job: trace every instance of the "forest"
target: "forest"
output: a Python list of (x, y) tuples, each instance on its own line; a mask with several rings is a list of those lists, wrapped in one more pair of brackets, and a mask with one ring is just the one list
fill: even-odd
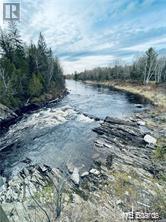
[(47, 45), (43, 35), (40, 32), (37, 44), (35, 44), (32, 42), (28, 45), (22, 41), (18, 28), (15, 23), (11, 22), (6, 29), (0, 29), (0, 103), (1, 103), (11, 108), (19, 108), (24, 106), (27, 104), (35, 102), (40, 103), (52, 98), (56, 98), (63, 91), (65, 87), (65, 83), (63, 75), (63, 71), (60, 65), (58, 58), (54, 56), (52, 50)]
[(147, 84), (151, 81), (158, 83), (165, 82), (166, 80), (166, 57), (162, 57), (159, 55), (157, 53), (153, 48), (149, 48), (145, 53), (145, 54), (139, 57), (130, 65), (121, 65), (119, 60), (115, 61), (115, 63), (113, 67), (101, 67), (95, 68), (91, 70), (86, 70), (80, 73), (75, 72), (72, 76), (68, 76), (67, 78), (73, 78), (76, 80), (90, 80), (101, 81), (116, 80), (129, 81), (136, 82), (140, 84)]

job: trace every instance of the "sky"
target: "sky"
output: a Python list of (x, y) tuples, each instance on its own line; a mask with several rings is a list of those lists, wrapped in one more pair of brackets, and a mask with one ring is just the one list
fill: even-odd
[[(19, 24), (19, 28), (24, 41), (29, 42), (32, 40), (36, 42), (41, 31), (45, 37), (48, 46), (52, 48), (55, 55), (59, 57), (61, 63), (65, 74), (69, 74), (75, 71), (79, 72), (84, 70), (93, 68), (113, 65), (118, 59), (123, 63), (130, 63), (138, 56), (143, 54), (149, 47), (153, 47), (162, 55), (166, 55), (166, 0), (18, 0), (21, 1), (21, 20)], [(0, 17), (2, 14), (2, 0), (0, 0)], [(18, 2), (15, 0), (7, 0), (10, 2)], [(3, 26), (3, 21), (0, 25)]]

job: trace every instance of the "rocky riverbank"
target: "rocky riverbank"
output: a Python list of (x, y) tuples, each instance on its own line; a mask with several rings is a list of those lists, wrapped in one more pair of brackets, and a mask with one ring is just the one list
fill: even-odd
[[(76, 221), (83, 222), (112, 222), (135, 221), (165, 221), (166, 217), (166, 200), (164, 195), (166, 192), (166, 146), (166, 131), (164, 106), (159, 106), (135, 115), (125, 120), (106, 117), (104, 121), (97, 118), (89, 117), (101, 122), (99, 126), (93, 130), (98, 135), (94, 143), (94, 148), (92, 157), (93, 163), (89, 169), (84, 166), (80, 167), (66, 162), (66, 168), (62, 170), (54, 169), (45, 165), (33, 165), (30, 159), (24, 160), (25, 168), (19, 172), (17, 176), (9, 180), (2, 177), (0, 179), (0, 221), (7, 222), (13, 221), (18, 222), (36, 222), (47, 221), (72, 222)], [(159, 104), (163, 104), (161, 100)], [(86, 113), (82, 115), (88, 116)]]
[[(149, 122), (151, 118), (147, 112), (143, 114), (138, 114), (127, 120), (121, 120), (108, 117), (94, 130), (98, 135), (94, 144), (94, 152), (92, 157), (94, 160), (93, 164), (89, 169), (76, 167), (71, 163), (66, 163), (66, 169), (60, 170), (56, 169), (52, 169), (48, 166), (31, 165), (31, 161), (27, 160), (23, 161), (28, 165), (21, 172), (10, 181), (6, 181), (2, 177), (1, 180), (4, 184), (1, 188), (0, 194), (1, 210), (2, 214), (6, 219), (2, 222), (9, 221), (51, 221), (71, 222), (75, 221), (84, 222), (98, 221), (107, 222), (122, 222), (131, 219), (131, 210), (135, 212), (133, 217), (143, 217), (148, 217), (150, 221), (161, 220), (165, 218), (165, 210), (166, 204), (164, 194), (166, 191), (166, 183), (165, 179), (166, 169), (165, 153), (161, 157), (165, 145), (164, 141), (165, 133), (162, 124), (155, 127), (153, 125), (149, 126)], [(154, 122), (160, 120), (153, 118)], [(141, 214), (137, 212), (144, 212)]]
[(58, 102), (65, 97), (68, 93), (69, 92), (65, 89), (62, 93), (54, 98), (53, 96), (48, 96), (50, 97), (46, 100), (42, 102), (32, 103), (28, 103), (24, 106), (18, 109), (10, 109), (2, 104), (0, 104), (0, 129), (2, 130), (6, 128), (12, 124), (17, 122), (18, 120), (22, 118), (23, 114), (28, 113), (32, 111), (34, 111), (45, 106), (47, 106), (52, 103), (54, 103), (54, 104)]

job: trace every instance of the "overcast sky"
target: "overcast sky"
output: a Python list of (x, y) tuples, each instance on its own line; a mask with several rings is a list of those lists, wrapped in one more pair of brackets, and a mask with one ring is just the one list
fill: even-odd
[(152, 46), (162, 54), (166, 54), (166, 0), (22, 0), (21, 9), (21, 19), (20, 28), (22, 36), (25, 41), (36, 40), (40, 31), (44, 34), (48, 45), (52, 48), (54, 52), (59, 58), (66, 74), (76, 71), (81, 71), (85, 69), (89, 69), (94, 67), (110, 65), (114, 60), (121, 59), (129, 64), (133, 60), (134, 56), (141, 54), (149, 47)]

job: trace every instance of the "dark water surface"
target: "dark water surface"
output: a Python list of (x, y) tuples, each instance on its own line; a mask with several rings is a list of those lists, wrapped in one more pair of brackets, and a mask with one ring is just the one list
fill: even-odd
[(80, 113), (85, 113), (99, 117), (104, 118), (109, 115), (113, 117), (124, 118), (130, 116), (135, 112), (142, 111), (148, 106), (144, 104), (142, 109), (138, 108), (137, 105), (141, 102), (133, 95), (128, 95), (124, 93), (113, 91), (107, 88), (92, 86), (71, 80), (67, 80), (66, 85), (70, 92), (70, 94), (63, 99), (58, 105), (52, 105), (48, 108), (43, 108), (30, 114), (24, 116), (23, 119), (16, 124), (11, 126), (8, 132), (0, 138), (0, 173), (4, 176), (15, 175), (19, 170), (25, 166), (21, 161), (28, 157), (28, 158), (32, 159), (33, 163), (44, 163), (54, 167), (62, 167), (65, 163), (70, 161), (80, 165), (84, 164), (89, 167), (92, 162), (91, 157), (93, 150), (93, 142), (96, 135), (91, 130), (100, 123), (94, 121)]

